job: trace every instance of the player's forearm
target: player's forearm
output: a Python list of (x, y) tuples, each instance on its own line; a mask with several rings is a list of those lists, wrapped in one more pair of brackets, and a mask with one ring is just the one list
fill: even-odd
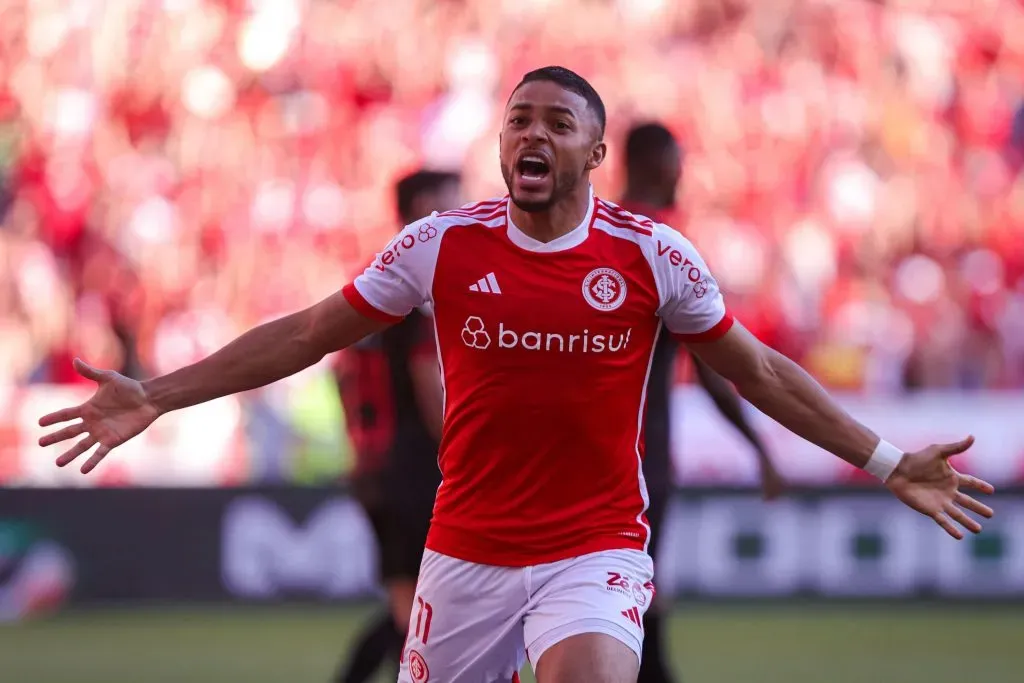
[(737, 388), (742, 396), (764, 413), (794, 433), (861, 469), (867, 463), (879, 442), (879, 437), (844, 411), (814, 379), (797, 364), (778, 352), (767, 350), (761, 371), (746, 378), (738, 379)]
[(198, 404), (225, 396), (261, 387), (294, 374), (318, 362), (326, 353), (309, 333), (308, 315), (303, 311), (253, 328), (210, 356), (196, 363), (143, 383), (147, 395), (160, 412), (164, 413)]

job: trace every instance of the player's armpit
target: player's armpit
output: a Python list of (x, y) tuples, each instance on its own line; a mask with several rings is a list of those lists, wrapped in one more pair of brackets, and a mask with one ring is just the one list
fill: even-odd
[(864, 467), (879, 442), (879, 437), (855, 420), (839, 406), (817, 382), (796, 363), (764, 344), (736, 321), (729, 331), (714, 341), (688, 343), (688, 348), (714, 370), (734, 384), (741, 395), (761, 411), (794, 433), (858, 467)]

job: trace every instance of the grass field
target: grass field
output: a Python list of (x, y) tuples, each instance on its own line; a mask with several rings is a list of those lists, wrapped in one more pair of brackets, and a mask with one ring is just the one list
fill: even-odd
[[(1018, 683), (1024, 680), (1024, 607), (902, 606), (699, 606), (679, 609), (670, 623), (674, 664), (687, 683), (965, 683)], [(365, 608), (189, 608), (78, 611), (31, 623), (0, 626), (0, 681), (7, 683), (327, 683), (343, 649), (369, 611)]]

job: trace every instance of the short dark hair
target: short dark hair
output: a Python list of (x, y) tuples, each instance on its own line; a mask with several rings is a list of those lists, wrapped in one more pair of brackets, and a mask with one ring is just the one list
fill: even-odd
[(606, 112), (604, 104), (600, 96), (594, 88), (586, 79), (569, 69), (559, 66), (548, 66), (533, 70), (525, 74), (522, 79), (513, 90), (513, 94), (524, 85), (531, 82), (545, 81), (555, 83), (564, 89), (583, 97), (594, 112), (598, 120), (600, 131), (600, 137), (604, 136), (606, 124)]
[(411, 222), (423, 216), (410, 216), (416, 199), (423, 193), (435, 191), (447, 184), (461, 182), (461, 175), (455, 172), (426, 170), (418, 170), (404, 176), (395, 183), (395, 195), (397, 211), (401, 219), (405, 222)]
[(628, 133), (626, 138), (624, 155), (627, 168), (632, 168), (649, 162), (653, 156), (660, 154), (674, 146), (680, 145), (670, 130), (665, 126), (656, 122), (651, 122), (633, 126)]

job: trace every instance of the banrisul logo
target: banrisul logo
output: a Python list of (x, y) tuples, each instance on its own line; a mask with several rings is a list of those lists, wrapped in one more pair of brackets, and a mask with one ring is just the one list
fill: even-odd
[(479, 316), (470, 316), (466, 321), (461, 332), (462, 340), (467, 347), (483, 350), (493, 347), (499, 349), (522, 349), (530, 351), (561, 353), (578, 353), (593, 354), (621, 352), (627, 348), (631, 338), (631, 327), (622, 332), (609, 333), (584, 329), (576, 333), (517, 330), (500, 321), (495, 325), (487, 322)]

